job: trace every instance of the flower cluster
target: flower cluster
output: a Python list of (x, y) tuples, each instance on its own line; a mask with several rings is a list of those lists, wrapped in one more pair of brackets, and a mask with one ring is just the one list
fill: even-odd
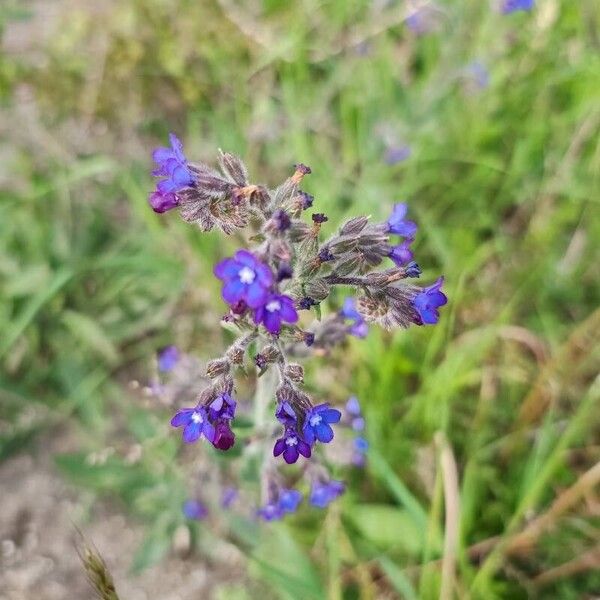
[[(271, 370), (274, 383), (270, 400), (274, 406), (275, 418), (271, 423), (257, 422), (252, 439), (272, 442), (272, 454), (288, 464), (300, 463), (310, 481), (310, 503), (323, 507), (343, 492), (343, 483), (331, 479), (316, 455), (317, 446), (333, 441), (336, 426), (342, 419), (342, 412), (327, 402), (315, 402), (303, 389), (303, 368), (291, 358), (329, 350), (351, 336), (364, 338), (371, 322), (387, 328), (437, 324), (440, 309), (448, 300), (441, 290), (443, 278), (424, 288), (409, 282), (422, 274), (414, 258), (413, 246), (418, 227), (408, 216), (408, 204), (397, 203), (385, 221), (373, 223), (365, 215), (350, 219), (324, 241), (321, 234), (329, 219), (324, 213), (312, 213), (308, 220), (302, 214), (313, 206), (314, 198), (299, 187), (311, 169), (299, 163), (290, 177), (275, 189), (250, 183), (245, 165), (233, 154), (219, 152), (220, 172), (205, 165), (188, 162), (177, 136), (170, 134), (171, 148), (159, 148), (152, 154), (158, 168), (152, 173), (160, 179), (148, 202), (158, 214), (177, 208), (183, 219), (207, 231), (216, 226), (228, 234), (243, 229), (247, 232), (246, 246), (214, 266), (214, 274), (222, 284), (221, 295), (228, 308), (224, 321), (238, 334), (233, 344), (219, 357), (207, 363), (204, 387), (196, 392), (195, 405), (179, 409), (171, 420), (171, 426), (181, 428), (184, 442), (191, 443), (203, 438), (219, 450), (228, 450), (236, 443), (232, 425), (236, 416), (235, 377), (243, 371), (249, 352), (256, 349), (252, 360), (261, 377)], [(302, 499), (298, 492), (270, 475), (260, 515), (268, 521), (294, 511)], [(340, 286), (354, 291), (341, 308), (323, 315), (323, 309)], [(350, 401), (344, 412), (344, 420), (350, 415), (353, 430), (359, 433), (362, 416), (357, 401)], [(159, 358), (159, 370), (166, 371), (179, 359), (175, 348), (167, 348)], [(363, 462), (367, 441), (358, 435), (353, 442), (355, 464)], [(314, 313), (317, 320), (299, 318), (307, 313)], [(272, 427), (277, 421), (282, 429)]]

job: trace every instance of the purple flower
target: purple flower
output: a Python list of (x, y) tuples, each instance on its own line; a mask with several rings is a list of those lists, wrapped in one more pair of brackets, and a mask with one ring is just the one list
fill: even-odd
[(277, 406), (275, 415), (279, 422), (288, 427), (292, 427), (296, 425), (297, 421), (297, 417), (294, 411), (291, 406), (288, 402), (279, 402)]
[(273, 454), (276, 457), (282, 454), (286, 463), (291, 464), (295, 463), (301, 455), (309, 459), (311, 455), (311, 449), (309, 444), (300, 437), (294, 429), (290, 427), (286, 427), (283, 437), (279, 438), (274, 445)]
[(220, 420), (215, 424), (214, 431), (214, 438), (212, 441), (213, 446), (217, 449), (225, 451), (231, 448), (235, 442), (235, 435), (231, 430), (228, 420)]
[(209, 405), (209, 412), (211, 420), (224, 419), (233, 419), (235, 415), (236, 403), (234, 399), (227, 393), (222, 393), (213, 400)]
[(171, 345), (162, 349), (158, 354), (158, 370), (161, 372), (168, 372), (172, 370), (180, 359), (180, 354), (178, 349), (175, 345)]
[(392, 146), (387, 148), (385, 152), (384, 158), (385, 164), (392, 166), (399, 163), (404, 161), (410, 157), (411, 153), (411, 148), (405, 144), (401, 146)]
[(405, 265), (411, 261), (413, 257), (413, 253), (410, 248), (410, 246), (413, 240), (409, 238), (405, 240), (400, 244), (392, 247), (389, 256), (396, 265), (396, 266), (400, 267)]
[(361, 431), (365, 428), (365, 423), (357, 397), (352, 396), (346, 403), (346, 410), (351, 418), (350, 427), (355, 431)]
[(243, 300), (250, 308), (257, 308), (265, 303), (269, 294), (268, 290), (273, 282), (273, 275), (269, 267), (257, 259), (251, 252), (242, 249), (237, 251), (233, 258), (224, 259), (215, 266), (214, 274), (224, 282), (222, 297), (229, 304), (233, 306)]
[(175, 193), (170, 192), (166, 193), (162, 193), (159, 191), (155, 191), (149, 195), (148, 202), (154, 211), (155, 212), (160, 214), (172, 209), (179, 205), (179, 200)]
[(414, 239), (417, 230), (417, 226), (415, 222), (405, 219), (408, 208), (406, 203), (397, 203), (394, 207), (393, 211), (387, 222), (387, 233), (397, 234), (409, 239)]
[(292, 489), (281, 489), (279, 496), (278, 505), (281, 510), (285, 513), (292, 513), (296, 511), (298, 507), (302, 500), (302, 494), (298, 490)]
[(155, 149), (152, 156), (158, 167), (151, 173), (155, 176), (162, 176), (167, 177), (157, 183), (157, 193), (164, 194), (174, 193), (186, 187), (191, 187), (194, 183), (194, 179), (192, 173), (188, 167), (187, 160), (183, 152), (183, 147), (179, 139), (171, 132), (169, 136), (171, 148), (162, 147)]
[(320, 508), (324, 508), (343, 493), (345, 489), (343, 482), (333, 480), (325, 482), (314, 482), (311, 488), (310, 497), (310, 503), (315, 506)]
[(535, 4), (534, 0), (502, 0), (501, 4), (500, 9), (503, 14), (509, 14), (518, 11), (529, 11), (533, 9)]
[(323, 443), (328, 443), (333, 439), (334, 433), (331, 425), (340, 421), (341, 413), (339, 410), (330, 408), (328, 403), (323, 403), (312, 408), (306, 415), (303, 430), (304, 438), (308, 444), (312, 445), (317, 440)]
[(254, 320), (257, 324), (262, 323), (271, 334), (277, 334), (281, 331), (282, 322), (293, 323), (298, 322), (298, 314), (294, 306), (293, 300), (289, 296), (278, 294), (270, 294), (262, 305), (255, 309), (254, 314)]
[(354, 449), (359, 452), (361, 453), (365, 453), (368, 449), (369, 445), (367, 440), (365, 438), (361, 437), (356, 437), (354, 441)]
[(368, 333), (368, 327), (362, 316), (357, 312), (354, 298), (349, 297), (345, 299), (342, 309), (340, 311), (340, 315), (347, 319), (354, 321), (354, 322), (349, 328), (349, 333), (354, 336), (362, 339), (366, 337)]
[(213, 442), (215, 435), (215, 428), (209, 421), (205, 409), (201, 407), (185, 408), (177, 412), (171, 420), (172, 427), (184, 427), (182, 436), (185, 443), (193, 443), (203, 435), (208, 441)]
[(425, 324), (436, 324), (439, 320), (439, 313), (437, 309), (447, 303), (447, 298), (445, 294), (439, 291), (444, 281), (443, 275), (435, 283), (419, 292), (412, 301), (412, 303), (417, 312), (417, 318), (416, 323), (420, 325)]
[(300, 205), (303, 210), (305, 210), (311, 207), (312, 207), (314, 200), (314, 196), (311, 195), (303, 191), (299, 191)]
[(258, 516), (264, 520), (268, 522), (276, 520), (280, 520), (283, 516), (283, 511), (280, 506), (276, 503), (270, 502), (259, 508), (257, 512)]
[(185, 517), (192, 520), (201, 520), (208, 515), (208, 510), (204, 504), (197, 500), (188, 499), (184, 503), (182, 507), (182, 511)]

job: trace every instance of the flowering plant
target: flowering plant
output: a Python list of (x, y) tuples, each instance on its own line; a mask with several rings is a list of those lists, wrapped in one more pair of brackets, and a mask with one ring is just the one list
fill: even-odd
[[(273, 191), (249, 181), (246, 167), (236, 155), (219, 152), (220, 173), (206, 165), (189, 163), (176, 136), (170, 135), (171, 147), (155, 149), (153, 156), (158, 168), (152, 173), (160, 179), (148, 202), (157, 214), (178, 208), (181, 217), (207, 231), (217, 227), (228, 235), (240, 229), (247, 232), (247, 246), (214, 266), (214, 274), (222, 283), (222, 297), (229, 309), (223, 319), (237, 334), (236, 340), (223, 354), (207, 363), (205, 383), (195, 397), (195, 406), (182, 408), (172, 417), (171, 426), (181, 428), (184, 442), (191, 443), (203, 438), (219, 450), (228, 451), (236, 442), (231, 426), (236, 417), (235, 376), (242, 368), (253, 348), (258, 349), (252, 358), (260, 378), (268, 372), (275, 373), (273, 389), (255, 402), (274, 403), (274, 424), (279, 423), (280, 431), (256, 418), (254, 439), (273, 442), (272, 454), (290, 465), (304, 460), (303, 473), (311, 483), (310, 502), (322, 508), (344, 492), (344, 483), (331, 479), (323, 463), (317, 459), (315, 449), (334, 440), (334, 426), (339, 424), (360, 432), (365, 427), (358, 402), (354, 397), (341, 412), (328, 402), (316, 403), (303, 389), (303, 367), (292, 359), (315, 351), (323, 353), (352, 336), (365, 338), (370, 322), (387, 328), (437, 324), (440, 309), (448, 300), (441, 290), (443, 277), (424, 289), (410, 282), (422, 274), (411, 248), (418, 226), (407, 218), (408, 206), (399, 202), (384, 223), (371, 223), (369, 217), (359, 216), (348, 220), (328, 239), (321, 241), (321, 229), (328, 219), (324, 213), (312, 213), (309, 223), (301, 217), (312, 206), (314, 198), (300, 189), (303, 178), (311, 173), (310, 167), (298, 163), (293, 174)], [(256, 512), (267, 521), (296, 510), (302, 498), (300, 491), (290, 488), (272, 461), (263, 470), (263, 506)], [(335, 287), (352, 289), (357, 296), (347, 298), (341, 309), (323, 316), (321, 307)], [(353, 462), (361, 465), (367, 445), (363, 437), (354, 439)], [(159, 360), (168, 372), (176, 361), (172, 347), (162, 353)], [(318, 319), (305, 328), (300, 323), (300, 314), (314, 312)], [(254, 414), (263, 415), (262, 407)], [(380, 268), (389, 259), (389, 266)]]

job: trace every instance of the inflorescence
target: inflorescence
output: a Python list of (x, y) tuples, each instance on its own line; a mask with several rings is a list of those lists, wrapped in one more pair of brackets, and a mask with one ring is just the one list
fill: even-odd
[[(268, 425), (256, 423), (256, 439), (272, 440), (272, 454), (290, 465), (309, 458), (303, 468), (310, 485), (309, 502), (322, 508), (344, 492), (344, 483), (332, 479), (322, 461), (314, 455), (319, 444), (329, 444), (334, 438), (336, 424), (357, 432), (352, 442), (352, 463), (362, 466), (368, 444), (362, 436), (364, 421), (357, 399), (351, 398), (341, 411), (326, 402), (316, 403), (303, 389), (303, 367), (290, 359), (312, 353), (325, 353), (351, 336), (365, 338), (370, 323), (389, 328), (437, 324), (439, 317), (438, 309), (448, 301), (442, 290), (443, 278), (424, 288), (411, 282), (422, 274), (413, 257), (412, 245), (417, 232), (417, 224), (408, 218), (408, 205), (398, 202), (385, 222), (372, 224), (366, 215), (350, 219), (325, 241), (321, 241), (321, 230), (328, 219), (324, 213), (312, 213), (309, 222), (301, 217), (313, 205), (314, 197), (299, 189), (304, 177), (312, 173), (309, 167), (298, 163), (292, 175), (274, 190), (250, 183), (246, 167), (239, 158), (229, 153), (219, 152), (220, 172), (207, 166), (188, 162), (178, 137), (170, 133), (171, 147), (154, 150), (153, 157), (158, 167), (152, 173), (160, 179), (148, 202), (157, 214), (177, 209), (184, 220), (198, 225), (205, 232), (217, 227), (227, 234), (244, 229), (247, 233), (247, 246), (215, 265), (214, 274), (222, 283), (222, 297), (229, 309), (223, 319), (239, 336), (223, 355), (207, 363), (204, 386), (197, 393), (195, 406), (180, 409), (171, 419), (171, 426), (181, 428), (184, 442), (192, 443), (202, 438), (223, 452), (236, 444), (232, 424), (236, 416), (235, 377), (249, 353), (260, 377), (271, 369), (277, 381), (273, 396), (274, 420)], [(303, 495), (289, 486), (279, 470), (270, 463), (262, 475), (262, 506), (256, 513), (265, 520), (274, 520), (296, 510)], [(322, 316), (323, 304), (337, 286), (355, 291), (338, 310)], [(180, 359), (177, 349), (170, 346), (159, 355), (158, 371), (169, 372)], [(318, 318), (303, 328), (300, 315), (312, 312)]]

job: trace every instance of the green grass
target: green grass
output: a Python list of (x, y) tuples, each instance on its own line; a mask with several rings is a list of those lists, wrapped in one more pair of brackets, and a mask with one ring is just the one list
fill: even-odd
[[(369, 2), (210, 2), (135, 0), (97, 14), (68, 10), (61, 25), (42, 43), (43, 65), (26, 54), (0, 56), (0, 99), (12, 125), (0, 149), (7, 152), (0, 173), (9, 185), (0, 185), (0, 359), (1, 363), (0, 458), (26, 450), (38, 432), (66, 423), (81, 434), (82, 453), (97, 450), (126, 435), (144, 445), (144, 461), (132, 468), (118, 455), (96, 470), (87, 468), (84, 455), (59, 458), (61, 468), (81, 485), (122, 499), (131, 512), (153, 524), (135, 566), (159, 559), (168, 549), (184, 489), (173, 436), (166, 436), (160, 415), (148, 415), (124, 428), (136, 404), (123, 385), (132, 378), (145, 378), (154, 349), (172, 341), (205, 357), (223, 340), (213, 324), (221, 308), (211, 264), (237, 244), (190, 228), (171, 215), (156, 217), (147, 207), (149, 152), (172, 129), (184, 136), (188, 155), (213, 163), (217, 146), (243, 155), (256, 179), (274, 184), (287, 175), (292, 163), (303, 161), (314, 169), (305, 187), (333, 223), (347, 214), (366, 213), (382, 219), (394, 201), (407, 198), (420, 228), (416, 249), (427, 282), (443, 271), (450, 300), (437, 327), (386, 334), (376, 331), (330, 360), (336, 376), (324, 377), (318, 360), (307, 365), (311, 383), (319, 380), (321, 395), (341, 400), (354, 393), (364, 400), (372, 457), (365, 477), (354, 476), (349, 495), (327, 514), (306, 516), (279, 527), (251, 551), (250, 571), (283, 598), (375, 598), (385, 590), (404, 598), (440, 597), (446, 482), (433, 436), (443, 432), (457, 465), (460, 488), (460, 517), (454, 598), (580, 598), (600, 588), (597, 566), (554, 578), (551, 570), (576, 559), (598, 544), (598, 522), (581, 495), (522, 553), (509, 552), (509, 536), (520, 531), (598, 461), (600, 334), (600, 195), (600, 21), (594, 0), (540, 0), (534, 13), (500, 17), (481, 1), (447, 2), (439, 32), (416, 38), (403, 27), (397, 2), (377, 11)], [(486, 89), (470, 91), (458, 75), (475, 59), (488, 65), (491, 82)], [(397, 166), (385, 165), (383, 131), (412, 146), (412, 157)], [(16, 5), (0, 12), (0, 28), (31, 17)], [(26, 85), (39, 116), (18, 109)], [(492, 550), (474, 556), (473, 545), (500, 535)], [(256, 532), (238, 530), (241, 545), (247, 549)], [(294, 578), (285, 571), (290, 561), (299, 566)]]

